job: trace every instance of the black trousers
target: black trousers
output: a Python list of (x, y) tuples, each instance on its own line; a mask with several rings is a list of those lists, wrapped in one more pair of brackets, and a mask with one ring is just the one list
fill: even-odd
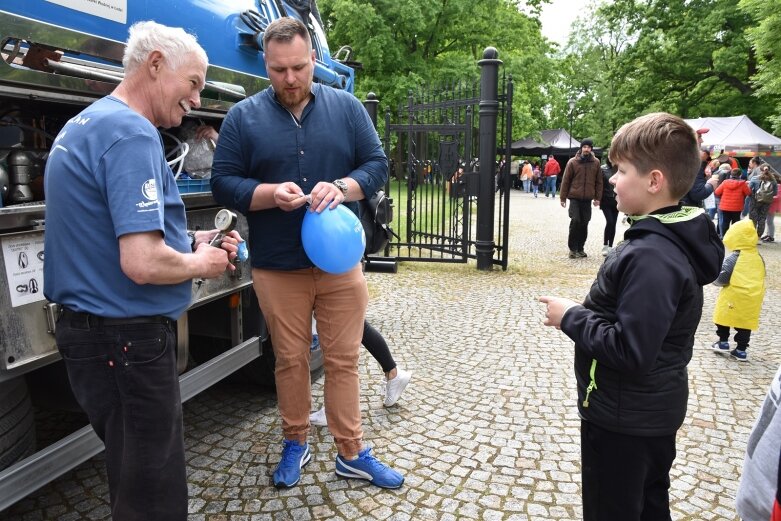
[(603, 245), (613, 246), (616, 231), (616, 227), (618, 215), (617, 205), (615, 203), (611, 204), (600, 205), (600, 208), (605, 218), (606, 222), (604, 232)]
[(389, 349), (386, 341), (382, 335), (366, 321), (364, 321), (364, 327), (362, 343), (367, 350), (380, 365), (383, 372), (388, 373), (397, 366)]
[(588, 225), (591, 218), (591, 200), (573, 199), (569, 199), (569, 213), (570, 221), (568, 241), (569, 250), (577, 252), (583, 251), (588, 233)]
[(103, 325), (100, 320), (90, 320), (83, 317), (69, 317), (66, 313), (56, 324), (56, 341), (66, 367), (70, 383), (77, 401), (87, 414), (91, 425), (104, 444), (113, 521), (186, 521), (188, 508), (188, 496), (184, 450), (181, 402), (176, 364), (176, 344), (173, 323), (143, 323), (127, 325)]
[[(752, 330), (740, 328), (735, 328), (736, 332), (734, 339), (737, 345), (737, 349), (744, 351), (749, 347), (749, 344)], [(716, 324), (719, 341), (729, 341), (730, 327), (718, 324)]]
[(581, 421), (582, 483), (583, 521), (671, 521), (669, 506), (670, 471), (675, 455), (675, 435), (652, 437), (630, 436), (607, 431), (587, 421)]

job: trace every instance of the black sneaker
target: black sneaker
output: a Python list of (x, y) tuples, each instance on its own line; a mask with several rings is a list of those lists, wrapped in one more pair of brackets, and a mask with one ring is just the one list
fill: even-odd
[(569, 258), (572, 259), (580, 258), (579, 257), (578, 252), (570, 250), (569, 254)]
[(586, 251), (577, 251), (576, 254), (578, 258), (586, 258), (588, 255), (584, 252)]

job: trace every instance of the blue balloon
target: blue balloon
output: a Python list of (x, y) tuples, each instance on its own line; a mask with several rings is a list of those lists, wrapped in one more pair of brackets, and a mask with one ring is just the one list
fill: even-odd
[(319, 213), (307, 210), (302, 224), (302, 241), (305, 252), (314, 265), (326, 272), (333, 274), (345, 273), (354, 267), (362, 258), (365, 248), (366, 240), (362, 224), (358, 218), (351, 210), (340, 204), (333, 211), (328, 208)]

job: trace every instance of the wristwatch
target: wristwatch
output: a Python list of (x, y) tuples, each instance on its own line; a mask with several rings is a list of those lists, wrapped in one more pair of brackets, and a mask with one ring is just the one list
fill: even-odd
[(348, 192), (348, 186), (346, 182), (341, 179), (337, 179), (332, 182), (335, 186), (341, 190), (342, 194), (346, 197)]

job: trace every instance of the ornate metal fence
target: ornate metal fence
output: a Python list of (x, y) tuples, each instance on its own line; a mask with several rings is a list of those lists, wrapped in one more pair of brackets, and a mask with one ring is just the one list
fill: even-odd
[(471, 259), (478, 259), (478, 269), (490, 269), (491, 265), (507, 266), (509, 191), (505, 187), (509, 181), (509, 151), (512, 114), (512, 77), (504, 78), (499, 83), (497, 73), (500, 62), (487, 48), (485, 58), (479, 63), (483, 67), (480, 85), (459, 83), (429, 87), (409, 95), (406, 105), (399, 107), (395, 114), (386, 111), (384, 141), (391, 166), (387, 192), (394, 202), (395, 212), (392, 228), (398, 236), (386, 248), (385, 255), (399, 260), (464, 263)]

